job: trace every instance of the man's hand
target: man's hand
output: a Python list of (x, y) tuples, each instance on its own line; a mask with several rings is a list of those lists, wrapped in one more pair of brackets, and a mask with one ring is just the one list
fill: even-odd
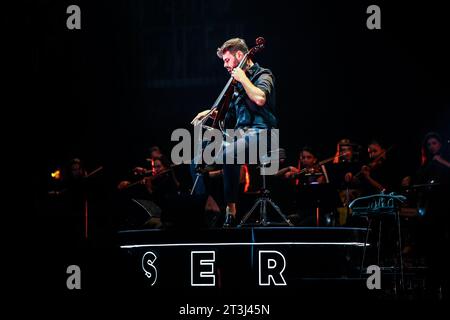
[(362, 167), (361, 172), (364, 177), (366, 178), (370, 177), (371, 170), (369, 166), (365, 165), (363, 166)]
[(349, 172), (345, 174), (344, 179), (346, 183), (348, 183), (352, 182), (353, 178), (353, 174), (350, 172)]
[(191, 121), (191, 125), (192, 124), (195, 126), (201, 123), (201, 122), (205, 117), (209, 116), (213, 118), (213, 119), (215, 118), (217, 114), (217, 110), (212, 111), (210, 110), (206, 110), (197, 114), (195, 118)]
[(249, 99), (259, 106), (264, 106), (266, 102), (266, 95), (264, 91), (254, 85), (249, 79), (245, 73), (241, 68), (234, 68), (231, 74), (231, 75), (236, 81), (241, 83)]
[(136, 167), (133, 169), (133, 173), (136, 175), (143, 175), (147, 173), (149, 171), (144, 168), (140, 167)]
[(409, 187), (411, 184), (412, 179), (411, 178), (410, 176), (407, 176), (403, 178), (401, 182), (401, 186), (405, 187)]
[(231, 74), (232, 77), (237, 81), (241, 83), (246, 79), (247, 79), (247, 77), (244, 71), (240, 68), (236, 67), (237, 68), (234, 68)]
[(290, 179), (288, 178), (292, 178), (296, 173), (300, 172), (296, 167), (290, 166), (288, 167), (289, 171), (284, 174), (284, 177)]
[(145, 185), (145, 186), (149, 193), (153, 193), (154, 189), (153, 191), (153, 184), (152, 182), (153, 178), (151, 177), (145, 177), (141, 182), (141, 184)]
[(434, 155), (433, 160), (434, 160), (449, 168), (450, 168), (450, 163), (444, 159), (441, 155)]
[(118, 187), (117, 185), (118, 190), (123, 190), (127, 188), (130, 184), (130, 182), (128, 181), (121, 181), (118, 185)]

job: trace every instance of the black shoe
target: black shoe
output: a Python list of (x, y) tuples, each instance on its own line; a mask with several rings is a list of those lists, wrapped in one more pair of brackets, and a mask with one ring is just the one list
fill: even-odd
[(225, 220), (223, 227), (223, 228), (227, 228), (234, 227), (236, 224), (236, 218), (230, 213), (226, 213)]

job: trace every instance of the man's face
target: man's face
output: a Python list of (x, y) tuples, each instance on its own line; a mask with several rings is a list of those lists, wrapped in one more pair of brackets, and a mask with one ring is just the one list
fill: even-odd
[(230, 74), (231, 74), (232, 70), (237, 66), (242, 59), (243, 55), (244, 54), (240, 51), (238, 51), (233, 54), (229, 51), (225, 51), (222, 57), (222, 59), (224, 63), (224, 69), (225, 67)]

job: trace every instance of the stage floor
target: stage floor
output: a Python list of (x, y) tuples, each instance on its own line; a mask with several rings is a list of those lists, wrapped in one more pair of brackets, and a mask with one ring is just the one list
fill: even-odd
[[(200, 288), (225, 290), (229, 289), (250, 290), (266, 288), (291, 290), (295, 288), (322, 286), (326, 284), (351, 284), (366, 290), (366, 274), (361, 278), (361, 262), (367, 229), (363, 228), (323, 227), (241, 227), (243, 228), (191, 230), (182, 229), (164, 230), (128, 230), (119, 232), (119, 245), (129, 278), (139, 288), (174, 288), (199, 290)], [(368, 253), (372, 244), (367, 243)]]

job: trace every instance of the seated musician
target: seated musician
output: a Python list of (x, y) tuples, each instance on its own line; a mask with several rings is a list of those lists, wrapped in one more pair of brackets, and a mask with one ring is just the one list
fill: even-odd
[(448, 294), (449, 290), (448, 261), (449, 261), (448, 248), (450, 244), (450, 203), (448, 199), (450, 192), (450, 158), (448, 145), (439, 133), (434, 132), (430, 132), (425, 135), (422, 143), (421, 154), (421, 164), (419, 170), (415, 176), (404, 179), (403, 184), (408, 186), (409, 189), (414, 196), (417, 203), (418, 213), (418, 218), (414, 240), (412, 244), (415, 256), (423, 258), (425, 263), (428, 268), (427, 277), (427, 286), (430, 290), (430, 294)]
[[(378, 139), (373, 139), (368, 144), (367, 150), (368, 152), (368, 163), (361, 166), (360, 171), (355, 174), (349, 173), (346, 178), (350, 179), (352, 184), (357, 185), (362, 197), (376, 194), (396, 192), (400, 185), (400, 177), (398, 167), (394, 161), (394, 157), (390, 146), (389, 148), (382, 142)], [(378, 241), (383, 253), (380, 260), (382, 264), (392, 266), (397, 253), (396, 244), (397, 238), (397, 226), (394, 215), (379, 215), (371, 218), (376, 219), (373, 223), (372, 230), (373, 241)], [(358, 215), (351, 215), (347, 221), (347, 225), (352, 226), (366, 227), (368, 222), (366, 217)]]
[(170, 162), (166, 157), (161, 155), (153, 160), (153, 166), (152, 175), (144, 178), (144, 183), (148, 191), (152, 196), (155, 200), (159, 200), (166, 199), (168, 195), (172, 195), (177, 193), (179, 189), (180, 184), (177, 179), (173, 170), (171, 170), (171, 166)]
[[(138, 200), (141, 204), (143, 203), (151, 205), (151, 209), (160, 213), (164, 211), (170, 201), (177, 195), (180, 185), (171, 167), (170, 161), (164, 155), (159, 155), (152, 159), (152, 169), (150, 170), (138, 167), (140, 170), (133, 169), (135, 176), (139, 177), (138, 181), (132, 182), (126, 180), (119, 182), (118, 189), (122, 191), (123, 195), (128, 203), (130, 199)], [(141, 217), (144, 216), (139, 214), (138, 221), (134, 217), (130, 218), (130, 226), (137, 227), (160, 227), (159, 217), (151, 219), (147, 221), (142, 221)]]
[(374, 139), (368, 145), (369, 164), (361, 166), (360, 171), (355, 174), (351, 173), (352, 172), (347, 173), (345, 177), (346, 181), (350, 181), (354, 184), (358, 185), (362, 195), (369, 195), (383, 192), (388, 193), (397, 190), (400, 183), (400, 177), (399, 179), (398, 169), (390, 156), (389, 151), (383, 143)]
[[(317, 226), (318, 223), (317, 218), (323, 221), (319, 224), (323, 225), (326, 219), (326, 215), (332, 211), (330, 204), (331, 197), (328, 188), (324, 189), (318, 186), (324, 186), (329, 182), (327, 172), (324, 165), (320, 165), (316, 153), (312, 148), (306, 146), (300, 151), (299, 165), (297, 168), (292, 166), (281, 170), (277, 175), (282, 175), (286, 178), (294, 180), (297, 187), (296, 190), (295, 201), (296, 213), (289, 216), (290, 220), (297, 226)], [(321, 216), (316, 216), (319, 211)]]
[(337, 145), (337, 149), (333, 164), (330, 168), (331, 179), (336, 186), (340, 190), (346, 189), (348, 188), (353, 189), (353, 185), (351, 185), (351, 178), (353, 177), (348, 174), (354, 174), (358, 172), (361, 166), (359, 159), (359, 145), (355, 143), (348, 139), (341, 139)]
[[(217, 56), (223, 61), (223, 65), (236, 83), (228, 104), (229, 108), (224, 120), (224, 128), (237, 130), (243, 132), (242, 137), (232, 142), (228, 147), (223, 149), (223, 159), (227, 159), (230, 154), (233, 159), (232, 163), (225, 162), (223, 166), (224, 196), (226, 207), (226, 212), (224, 228), (236, 226), (237, 202), (239, 195), (239, 185), (241, 166), (237, 160), (237, 156), (234, 152), (245, 154), (248, 150), (248, 146), (254, 142), (259, 143), (261, 130), (269, 130), (267, 146), (271, 145), (270, 141), (274, 141), (276, 133), (273, 129), (277, 128), (277, 120), (275, 110), (275, 95), (274, 76), (270, 70), (262, 67), (257, 63), (252, 61), (251, 57), (247, 59), (248, 47), (243, 39), (234, 38), (225, 42), (217, 51)], [(210, 109), (198, 114), (191, 123), (195, 125), (201, 124), (202, 120), (210, 114)]]
[(142, 175), (151, 174), (152, 169), (153, 171), (154, 162), (157, 158), (161, 157), (164, 155), (161, 151), (161, 149), (157, 146), (152, 146), (149, 151), (150, 151), (150, 156), (145, 160), (148, 164), (148, 168), (140, 167), (139, 166), (134, 168), (132, 172), (136, 175)]
[(294, 178), (299, 179), (299, 184), (303, 185), (328, 183), (326, 174), (326, 170), (324, 166), (320, 166), (318, 162), (318, 158), (310, 147), (305, 146), (300, 153), (299, 160), (299, 164), (298, 168), (291, 166), (286, 168), (283, 172), (285, 178)]
[(361, 193), (356, 184), (352, 180), (352, 175), (357, 173), (360, 170), (361, 166), (359, 159), (359, 152), (360, 146), (356, 143), (346, 138), (339, 140), (336, 149), (336, 153), (332, 164), (327, 167), (329, 173), (330, 181), (333, 186), (337, 191), (339, 199), (339, 202), (337, 206), (337, 210), (339, 214), (339, 224), (343, 225), (346, 223), (347, 217), (350, 213), (348, 206), (350, 202), (360, 196)]

